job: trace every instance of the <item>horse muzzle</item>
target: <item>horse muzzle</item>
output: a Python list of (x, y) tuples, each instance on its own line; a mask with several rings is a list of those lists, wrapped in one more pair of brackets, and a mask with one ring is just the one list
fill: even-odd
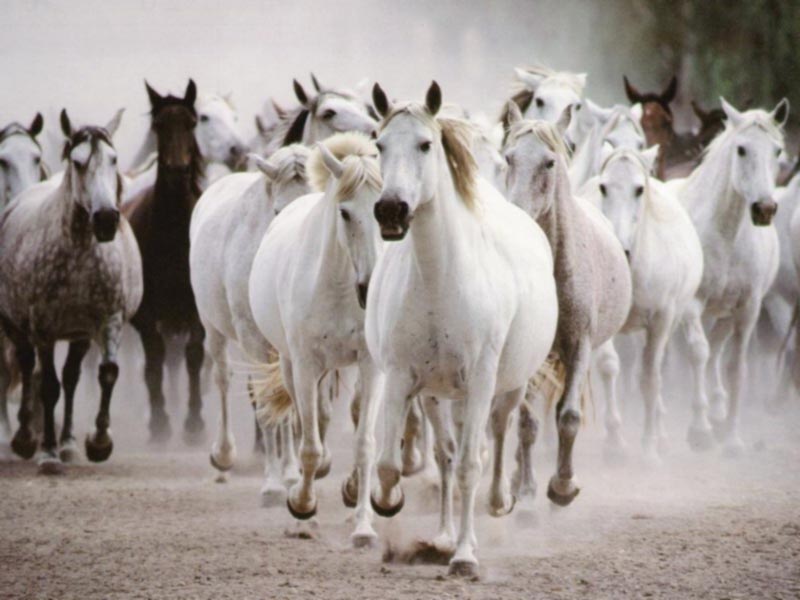
[(112, 241), (115, 236), (120, 219), (120, 214), (118, 210), (114, 209), (105, 209), (94, 212), (92, 216), (92, 224), (94, 235), (98, 242), (102, 243)]
[(386, 241), (398, 241), (404, 238), (408, 230), (412, 216), (407, 203), (398, 199), (393, 198), (391, 199), (381, 199), (375, 204), (374, 215), (379, 224), (382, 238)]
[(777, 203), (771, 200), (761, 201), (752, 203), (750, 207), (751, 211), (751, 216), (753, 224), (757, 226), (767, 226), (771, 224), (773, 218), (777, 211), (778, 207)]

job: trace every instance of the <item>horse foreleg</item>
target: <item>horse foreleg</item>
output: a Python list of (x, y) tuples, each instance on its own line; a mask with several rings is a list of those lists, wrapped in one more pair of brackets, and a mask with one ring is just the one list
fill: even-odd
[(42, 379), (40, 389), (44, 420), (43, 438), (41, 444), (38, 460), (39, 474), (55, 474), (63, 472), (63, 464), (57, 454), (57, 445), (55, 427), (55, 409), (60, 393), (60, 386), (57, 376), (54, 363), (54, 344), (51, 343), (37, 346), (37, 357), (42, 367)]
[(11, 436), (11, 426), (8, 411), (8, 394), (11, 387), (11, 373), (12, 365), (9, 363), (11, 358), (7, 350), (10, 343), (0, 330), (0, 434), (3, 442), (7, 441)]
[(517, 465), (512, 478), (512, 490), (518, 501), (532, 501), (535, 497), (537, 489), (533, 465), (532, 450), (537, 438), (539, 427), (538, 421), (532, 410), (534, 400), (532, 396), (539, 393), (534, 386), (526, 386), (526, 400), (519, 405), (518, 436), (518, 445), (515, 457)]
[(350, 539), (355, 547), (372, 546), (377, 540), (377, 536), (372, 525), (373, 511), (370, 505), (370, 497), (372, 470), (376, 451), (375, 428), (380, 405), (380, 399), (378, 387), (380, 372), (367, 352), (359, 361), (359, 385), (361, 400), (360, 416), (356, 432), (355, 455), (355, 467), (358, 483), (357, 503), (355, 509), (355, 529)]
[(617, 394), (617, 380), (620, 369), (620, 360), (612, 337), (598, 348), (595, 353), (596, 363), (603, 386), (606, 405), (605, 416), (606, 437), (605, 444), (605, 456), (608, 461), (619, 462), (625, 457), (625, 443), (621, 430), (622, 421)]
[(65, 400), (64, 409), (64, 417), (60, 439), (59, 456), (63, 462), (73, 462), (77, 457), (77, 447), (73, 433), (73, 416), (74, 396), (81, 373), (82, 362), (90, 346), (90, 340), (83, 340), (70, 343), (67, 357), (62, 372), (62, 382)]
[(709, 417), (715, 432), (722, 431), (727, 409), (728, 399), (728, 394), (723, 383), (722, 364), (726, 344), (733, 330), (733, 321), (730, 317), (716, 321), (710, 331), (708, 338), (711, 353), (710, 360), (710, 374), (712, 378), (711, 404)]
[(202, 398), (200, 377), (204, 359), (204, 345), (205, 331), (199, 320), (191, 325), (188, 341), (185, 348), (185, 356), (189, 387), (189, 398), (188, 413), (184, 423), (184, 441), (191, 446), (202, 442), (205, 438), (205, 426), (202, 416)]
[(453, 479), (457, 447), (453, 426), (451, 411), (451, 401), (429, 396), (422, 398), (425, 415), (430, 422), (433, 430), (435, 443), (434, 454), (440, 475), (440, 513), (439, 530), (432, 543), (434, 547), (442, 551), (454, 552), (455, 546), (455, 530), (453, 516)]
[(231, 469), (236, 458), (236, 449), (235, 438), (231, 428), (230, 421), (228, 396), (230, 372), (228, 366), (227, 345), (225, 336), (213, 327), (207, 327), (209, 353), (211, 357), (214, 369), (214, 377), (220, 396), (220, 416), (216, 439), (212, 445), (210, 460), (212, 465), (218, 472), (217, 482), (222, 482), (226, 481), (226, 472)]
[(32, 428), (34, 394), (33, 375), (35, 364), (35, 353), (33, 347), (28, 341), (20, 337), (14, 342), (16, 357), (20, 370), (22, 382), (22, 393), (18, 415), (19, 426), (11, 442), (12, 450), (19, 456), (25, 459), (29, 459), (33, 457), (36, 451), (37, 441)]
[[(330, 471), (332, 463), (332, 457), (326, 442), (326, 434), (330, 422), (333, 402), (337, 395), (337, 390), (339, 386), (339, 371), (330, 371), (323, 379), (320, 385), (319, 396), (319, 405), (318, 409), (319, 421), (320, 437), (323, 447), (323, 455), (321, 464), (316, 473), (316, 478), (321, 479), (327, 476)], [(283, 428), (280, 433), (283, 435)], [(281, 449), (284, 447), (282, 442)]]
[(732, 337), (731, 355), (727, 373), (730, 386), (730, 401), (723, 431), (725, 450), (728, 454), (737, 455), (743, 451), (744, 445), (739, 433), (739, 417), (742, 397), (747, 380), (748, 369), (747, 352), (757, 316), (758, 310), (752, 311), (748, 310), (737, 320)]
[(401, 444), (402, 434), (413, 397), (416, 393), (414, 377), (409, 371), (394, 369), (386, 374), (383, 393), (384, 403), (384, 422), (383, 447), (377, 468), (379, 486), (372, 491), (371, 500), (373, 508), (379, 516), (392, 517), (403, 508), (405, 498), (400, 484), (402, 465), (402, 451)]
[(646, 331), (646, 341), (643, 355), (642, 368), (642, 394), (645, 404), (645, 424), (642, 444), (646, 458), (653, 461), (658, 461), (663, 403), (661, 399), (662, 369), (666, 346), (674, 317), (669, 313), (659, 313), (652, 316)]
[(86, 437), (85, 446), (88, 459), (93, 462), (102, 462), (108, 459), (113, 450), (113, 442), (110, 432), (110, 404), (113, 390), (119, 375), (119, 369), (117, 359), (123, 323), (123, 317), (119, 313), (110, 318), (101, 332), (99, 341), (102, 351), (102, 360), (98, 370), (98, 379), (101, 390), (100, 406), (95, 421), (95, 431)]
[(150, 407), (150, 417), (149, 421), (150, 441), (158, 443), (168, 440), (171, 435), (171, 429), (168, 416), (165, 409), (165, 400), (162, 387), (165, 355), (165, 346), (163, 338), (153, 322), (147, 321), (134, 321), (133, 324), (140, 336), (145, 356), (145, 364), (144, 375), (147, 387)]
[(693, 374), (694, 392), (692, 402), (692, 408), (693, 414), (687, 436), (688, 443), (693, 450), (703, 450), (711, 448), (714, 441), (710, 423), (708, 417), (708, 402), (705, 384), (705, 374), (709, 357), (709, 345), (702, 324), (700, 316), (700, 307), (695, 303), (688, 308), (683, 318), (683, 326), (684, 336), (690, 349), (690, 361)]
[(495, 399), (491, 414), (491, 427), (494, 440), (493, 473), (489, 497), (489, 513), (496, 517), (503, 516), (513, 511), (516, 499), (511, 493), (509, 483), (504, 471), (504, 447), (505, 437), (508, 430), (511, 412), (519, 406), (525, 394), (527, 385), (513, 391), (500, 395)]
[(487, 369), (477, 369), (468, 383), (468, 390), (464, 408), (463, 427), (459, 448), (459, 462), (456, 470), (461, 496), (461, 513), (459, 533), (455, 553), (450, 562), (450, 574), (471, 577), (477, 575), (478, 562), (475, 554), (477, 550), (477, 540), (474, 528), (474, 512), (477, 489), (482, 469), (480, 453), (492, 405), (493, 394), (496, 383), (496, 362)]
[(588, 373), (591, 360), (591, 346), (588, 336), (580, 340), (565, 358), (566, 376), (564, 392), (557, 405), (556, 416), (559, 443), (558, 447), (557, 472), (550, 480), (548, 487), (548, 498), (554, 503), (560, 506), (565, 506), (571, 503), (578, 494), (580, 490), (574, 477), (572, 461), (573, 447), (582, 418), (581, 395)]
[[(295, 409), (276, 427), (274, 434), (279, 443), (278, 450), (280, 458), (281, 476), (284, 487), (288, 489), (298, 482), (300, 470), (297, 455), (297, 448), (294, 421), (298, 417)], [(291, 363), (285, 357), (281, 356), (281, 367), (284, 384), (291, 398), (296, 398)], [(323, 454), (325, 452), (323, 443)]]

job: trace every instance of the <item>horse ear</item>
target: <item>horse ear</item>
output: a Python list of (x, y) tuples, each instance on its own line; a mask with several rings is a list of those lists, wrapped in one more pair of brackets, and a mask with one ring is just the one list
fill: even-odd
[(556, 123), (556, 128), (560, 135), (563, 137), (569, 126), (572, 116), (572, 105), (568, 105), (562, 112), (558, 119)]
[(322, 88), (317, 79), (313, 73), (310, 74), (312, 84), (318, 93), (322, 91)]
[(539, 75), (534, 74), (521, 68), (515, 67), (514, 70), (515, 76), (519, 82), (525, 85), (529, 90), (536, 91), (542, 79)]
[(148, 96), (151, 106), (155, 111), (162, 105), (163, 101), (163, 97), (149, 85), (145, 79), (145, 84)]
[(631, 115), (636, 122), (641, 122), (643, 115), (643, 107), (641, 103), (636, 103), (631, 107), (630, 111)]
[(278, 174), (278, 167), (263, 158), (257, 154), (249, 152), (248, 157), (263, 174), (271, 180), (274, 180)]
[(582, 88), (585, 88), (587, 81), (588, 76), (587, 73), (580, 73), (575, 75)]
[(189, 79), (185, 92), (183, 101), (186, 105), (193, 108), (197, 97), (197, 90), (196, 85), (193, 79)]
[(779, 126), (784, 126), (788, 118), (789, 110), (789, 102), (787, 98), (783, 98), (778, 104), (772, 112), (771, 115), (774, 120)]
[(507, 122), (509, 127), (510, 127), (522, 121), (523, 117), (522, 113), (517, 103), (512, 100), (508, 100), (506, 104), (506, 108)]
[(266, 132), (267, 129), (259, 115), (255, 115), (255, 123), (257, 131), (259, 135), (263, 136), (267, 133)]
[(308, 97), (304, 89), (300, 83), (294, 78), (293, 83), (294, 92), (297, 98), (301, 105), (302, 105), (306, 108), (309, 102)]
[(60, 123), (62, 131), (65, 137), (71, 138), (73, 132), (71, 123), (65, 108), (61, 110), (60, 119)]
[(106, 131), (108, 132), (109, 136), (113, 138), (120, 124), (125, 108), (120, 108), (115, 114), (105, 127)]
[(386, 117), (391, 111), (391, 105), (389, 102), (385, 93), (377, 82), (373, 85), (372, 95), (373, 103), (377, 111), (382, 117)]
[(323, 160), (324, 165), (333, 176), (338, 180), (342, 175), (344, 168), (342, 164), (329, 150), (324, 144), (318, 142), (317, 147)]
[(436, 81), (433, 80), (426, 94), (425, 103), (426, 107), (432, 116), (436, 115), (441, 107), (442, 99), (441, 89)]
[(652, 146), (641, 152), (641, 156), (645, 165), (647, 168), (648, 173), (652, 173), (655, 164), (659, 153), (660, 147), (658, 144)]
[(38, 111), (33, 120), (28, 128), (28, 132), (30, 136), (35, 138), (42, 131), (43, 127), (43, 116)]
[(642, 95), (636, 87), (631, 84), (627, 78), (627, 76), (623, 76), (624, 84), (626, 95), (629, 101), (633, 104), (638, 103), (642, 103), (643, 100)]
[(285, 109), (273, 99), (269, 99), (271, 100), (272, 107), (273, 107), (276, 114), (280, 119), (284, 118), (286, 115), (286, 109)]
[(743, 121), (742, 113), (741, 113), (731, 105), (722, 97), (720, 97), (721, 106), (729, 121), (734, 127), (738, 127)]
[(668, 105), (673, 102), (676, 96), (677, 92), (678, 81), (676, 76), (673, 76), (669, 83), (667, 87), (661, 95), (660, 98), (663, 104)]
[(600, 123), (601, 125), (606, 123), (613, 113), (613, 109), (609, 108), (603, 108), (587, 98), (584, 102), (590, 113), (596, 122)]

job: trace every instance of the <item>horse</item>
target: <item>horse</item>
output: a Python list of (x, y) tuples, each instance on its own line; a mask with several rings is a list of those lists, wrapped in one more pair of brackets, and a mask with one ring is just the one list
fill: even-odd
[[(700, 237), (704, 256), (704, 273), (697, 295), (705, 318), (711, 326), (708, 334), (714, 378), (710, 418), (717, 436), (724, 441), (726, 453), (739, 454), (745, 447), (739, 433), (739, 412), (748, 370), (747, 351), (763, 299), (775, 279), (779, 264), (779, 245), (775, 227), (770, 225), (777, 208), (774, 197), (778, 158), (783, 149), (783, 126), (788, 116), (788, 101), (783, 99), (771, 113), (763, 110), (739, 111), (722, 99), (722, 107), (727, 116), (726, 128), (710, 145), (701, 163), (686, 180), (669, 182), (690, 215)], [(724, 351), (729, 338), (732, 342), (726, 390), (721, 370)]]
[[(11, 443), (15, 454), (31, 459), (38, 443), (31, 429), (33, 397), (32, 374), (37, 359), (43, 373), (39, 389), (44, 415), (44, 431), (38, 463), (40, 474), (62, 473), (63, 462), (74, 458), (76, 450), (72, 429), (72, 407), (82, 359), (93, 339), (102, 349), (103, 358), (98, 374), (102, 392), (95, 431), (85, 439), (86, 456), (93, 462), (105, 461), (112, 452), (109, 407), (118, 372), (116, 355), (124, 322), (132, 316), (142, 298), (142, 271), (137, 245), (131, 229), (119, 211), (122, 188), (112, 137), (119, 124), (121, 111), (104, 127), (88, 126), (74, 129), (65, 109), (60, 116), (61, 129), (66, 139), (62, 156), (67, 166), (62, 182), (56, 187), (43, 183), (31, 187), (10, 203), (0, 220), (0, 323), (14, 346), (22, 377), (23, 392), (19, 415), (19, 427)], [(58, 340), (69, 340), (69, 351), (62, 375), (65, 398), (65, 416), (59, 444), (56, 439), (54, 411), (61, 390), (54, 363), (54, 346)]]
[(691, 105), (693, 112), (700, 122), (700, 126), (695, 137), (702, 148), (706, 148), (716, 136), (724, 130), (726, 117), (725, 112), (720, 108), (714, 108), (707, 111), (702, 108), (696, 101), (692, 100)]
[[(195, 131), (195, 137), (201, 154), (208, 165), (219, 165), (226, 171), (234, 171), (241, 170), (246, 162), (248, 146), (239, 132), (238, 115), (230, 94), (225, 95), (211, 94), (199, 94), (196, 103), (198, 121)], [(133, 166), (129, 174), (131, 179), (126, 188), (126, 199), (136, 198), (145, 190), (154, 185), (157, 173), (157, 138), (151, 128), (133, 162)], [(207, 173), (200, 185), (203, 189), (207, 188), (217, 177)]]
[(368, 500), (375, 447), (374, 431), (379, 407), (377, 388), (379, 372), (364, 342), (364, 313), (374, 266), (383, 246), (372, 214), (382, 188), (376, 148), (367, 136), (354, 132), (336, 135), (318, 144), (308, 161), (309, 180), (317, 192), (297, 199), (274, 219), (255, 256), (249, 282), (250, 306), (258, 329), (280, 355), (279, 366), (274, 363), (265, 367), (284, 384), (289, 396), (273, 394), (261, 400), (262, 422), (283, 418), (294, 406), (300, 416), (302, 479), (289, 490), (287, 507), (294, 518), (310, 519), (318, 510), (313, 478), (324, 461), (318, 410), (321, 383), (326, 374), (353, 366), (358, 367), (360, 403), (355, 446), (355, 471), (341, 488), (346, 506), (355, 505), (355, 528), (350, 540), (356, 547), (370, 545), (378, 538), (372, 526), (372, 512)]
[[(207, 335), (209, 354), (215, 368), (215, 379), (221, 398), (221, 417), (217, 435), (211, 451), (211, 463), (220, 474), (220, 479), (233, 466), (236, 455), (235, 440), (229, 422), (227, 344), (229, 340), (235, 343), (246, 358), (254, 364), (268, 362), (272, 348), (257, 330), (249, 303), (249, 276), (254, 257), (265, 231), (276, 215), (294, 199), (309, 192), (306, 175), (306, 163), (310, 152), (305, 147), (296, 144), (280, 149), (267, 160), (253, 155), (258, 171), (254, 173), (237, 173), (221, 178), (204, 192), (193, 211), (190, 228), (190, 278), (200, 317)], [(267, 432), (266, 480), (262, 489), (262, 497), (268, 506), (284, 495), (284, 482), (296, 481), (298, 472), (290, 425), (282, 429), (282, 465), (278, 465), (273, 429)]]
[(125, 206), (125, 212), (135, 233), (141, 251), (144, 274), (144, 295), (140, 306), (131, 323), (140, 336), (145, 356), (144, 375), (148, 390), (150, 409), (149, 428), (152, 442), (167, 440), (171, 434), (162, 386), (166, 336), (188, 333), (185, 354), (189, 383), (189, 412), (184, 423), (184, 438), (192, 444), (202, 439), (204, 424), (201, 414), (200, 372), (204, 358), (204, 330), (198, 315), (189, 275), (189, 228), (192, 211), (201, 193), (200, 186), (205, 166), (195, 135), (197, 116), (195, 108), (196, 88), (194, 81), (190, 79), (183, 97), (162, 96), (145, 82), (152, 110), (152, 127), (158, 140), (158, 164), (155, 184)]
[[(28, 127), (16, 122), (10, 123), (0, 131), (0, 213), (6, 207), (10, 200), (37, 182), (47, 179), (48, 170), (42, 159), (42, 149), (36, 138), (42, 131), (44, 122), (41, 113), (37, 113)], [(9, 391), (17, 385), (19, 374), (10, 345), (0, 330), (0, 434), (7, 438), (11, 437), (11, 427), (7, 409), (7, 398)]]
[[(477, 166), (471, 152), (470, 127), (462, 122), (437, 116), (442, 103), (441, 88), (433, 81), (423, 103), (391, 104), (378, 84), (373, 87), (373, 102), (383, 119), (376, 143), (381, 154), (382, 192), (374, 211), (383, 239), (390, 242), (375, 267), (366, 316), (366, 342), (371, 354), (384, 373), (384, 446), (377, 466), (379, 484), (371, 493), (372, 508), (382, 516), (393, 516), (404, 506), (404, 496), (400, 484), (402, 462), (400, 437), (412, 399), (419, 394), (463, 401), (463, 421), (456, 470), (461, 493), (461, 522), (449, 572), (472, 577), (477, 571), (474, 507), (481, 466), (481, 441), (491, 413), (495, 447), (494, 474), (489, 499), (493, 514), (508, 514), (514, 504), (503, 469), (502, 453), (509, 416), (523, 398), (527, 381), (542, 365), (552, 344), (558, 312), (551, 251), (542, 230), (518, 208), (507, 202), (491, 184), (477, 178)], [(443, 519), (437, 541), (453, 545), (452, 524)], [(439, 462), (444, 483), (453, 477), (453, 458)], [(454, 452), (454, 443), (437, 439), (438, 450)]]
[(290, 110), (281, 109), (275, 104), (276, 122), (267, 127), (259, 126), (259, 132), (270, 137), (261, 139), (262, 154), (269, 155), (280, 147), (295, 143), (301, 143), (308, 146), (325, 139), (336, 133), (354, 131), (360, 132), (370, 135), (375, 131), (376, 121), (371, 109), (359, 97), (348, 91), (330, 88), (319, 83), (316, 77), (312, 74), (311, 78), (316, 95), (309, 95), (297, 79), (293, 80), (293, 90), (300, 106)]
[[(570, 127), (566, 135), (568, 145), (574, 150), (583, 142), (591, 127), (592, 120), (590, 115), (582, 116), (583, 94), (587, 78), (585, 73), (558, 72), (538, 64), (537, 66), (514, 69), (518, 87), (511, 100), (517, 106), (524, 117), (555, 123), (567, 106), (571, 106), (575, 118), (571, 120)], [(506, 135), (510, 125), (509, 105), (506, 101), (500, 119)]]
[[(552, 349), (556, 365), (561, 364), (565, 372), (565, 385), (556, 407), (556, 419), (559, 441), (557, 473), (550, 479), (547, 494), (551, 501), (562, 506), (570, 504), (581, 490), (573, 475), (572, 450), (581, 418), (583, 389), (587, 383), (592, 351), (608, 344), (625, 323), (632, 302), (632, 282), (625, 254), (609, 223), (594, 206), (572, 195), (567, 170), (567, 150), (563, 137), (571, 117), (571, 107), (567, 107), (555, 125), (544, 121), (525, 120), (515, 104), (509, 103), (507, 110), (511, 127), (505, 153), (509, 166), (507, 185), (509, 199), (538, 222), (552, 246), (559, 308), (558, 326)], [(519, 482), (518, 495), (532, 495), (536, 488), (530, 455), (535, 437), (526, 427), (535, 432), (536, 424), (532, 414), (520, 417), (520, 447), (517, 454), (518, 468), (515, 481)], [(619, 369), (615, 351), (611, 348), (599, 367), (607, 389), (611, 387)]]
[[(645, 330), (646, 341), (643, 353), (642, 396), (645, 402), (644, 451), (648, 460), (656, 462), (665, 441), (665, 428), (662, 421), (664, 410), (661, 392), (663, 363), (666, 346), (674, 331), (681, 326), (688, 342), (694, 375), (693, 417), (687, 437), (691, 447), (698, 450), (711, 448), (714, 440), (708, 417), (708, 404), (704, 382), (708, 348), (696, 295), (703, 274), (703, 253), (699, 238), (687, 211), (664, 186), (650, 175), (658, 155), (658, 147), (654, 146), (643, 152), (624, 148), (616, 149), (604, 162), (599, 175), (587, 184), (587, 199), (598, 203), (609, 220), (629, 259), (633, 288), (633, 299), (631, 309), (621, 333)], [(606, 424), (610, 440), (621, 423), (618, 414), (607, 414)]]

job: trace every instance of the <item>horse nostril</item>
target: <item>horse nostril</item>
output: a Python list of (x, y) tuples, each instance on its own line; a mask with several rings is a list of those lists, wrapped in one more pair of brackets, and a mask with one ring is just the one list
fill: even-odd
[(359, 304), (363, 310), (366, 306), (368, 291), (368, 284), (360, 283), (357, 286), (357, 292)]
[(405, 202), (397, 202), (397, 215), (399, 219), (404, 220), (408, 216), (409, 210), (409, 205)]
[(631, 258), (631, 254), (630, 250), (625, 249), (627, 250), (624, 251), (627, 260), (629, 263)]

